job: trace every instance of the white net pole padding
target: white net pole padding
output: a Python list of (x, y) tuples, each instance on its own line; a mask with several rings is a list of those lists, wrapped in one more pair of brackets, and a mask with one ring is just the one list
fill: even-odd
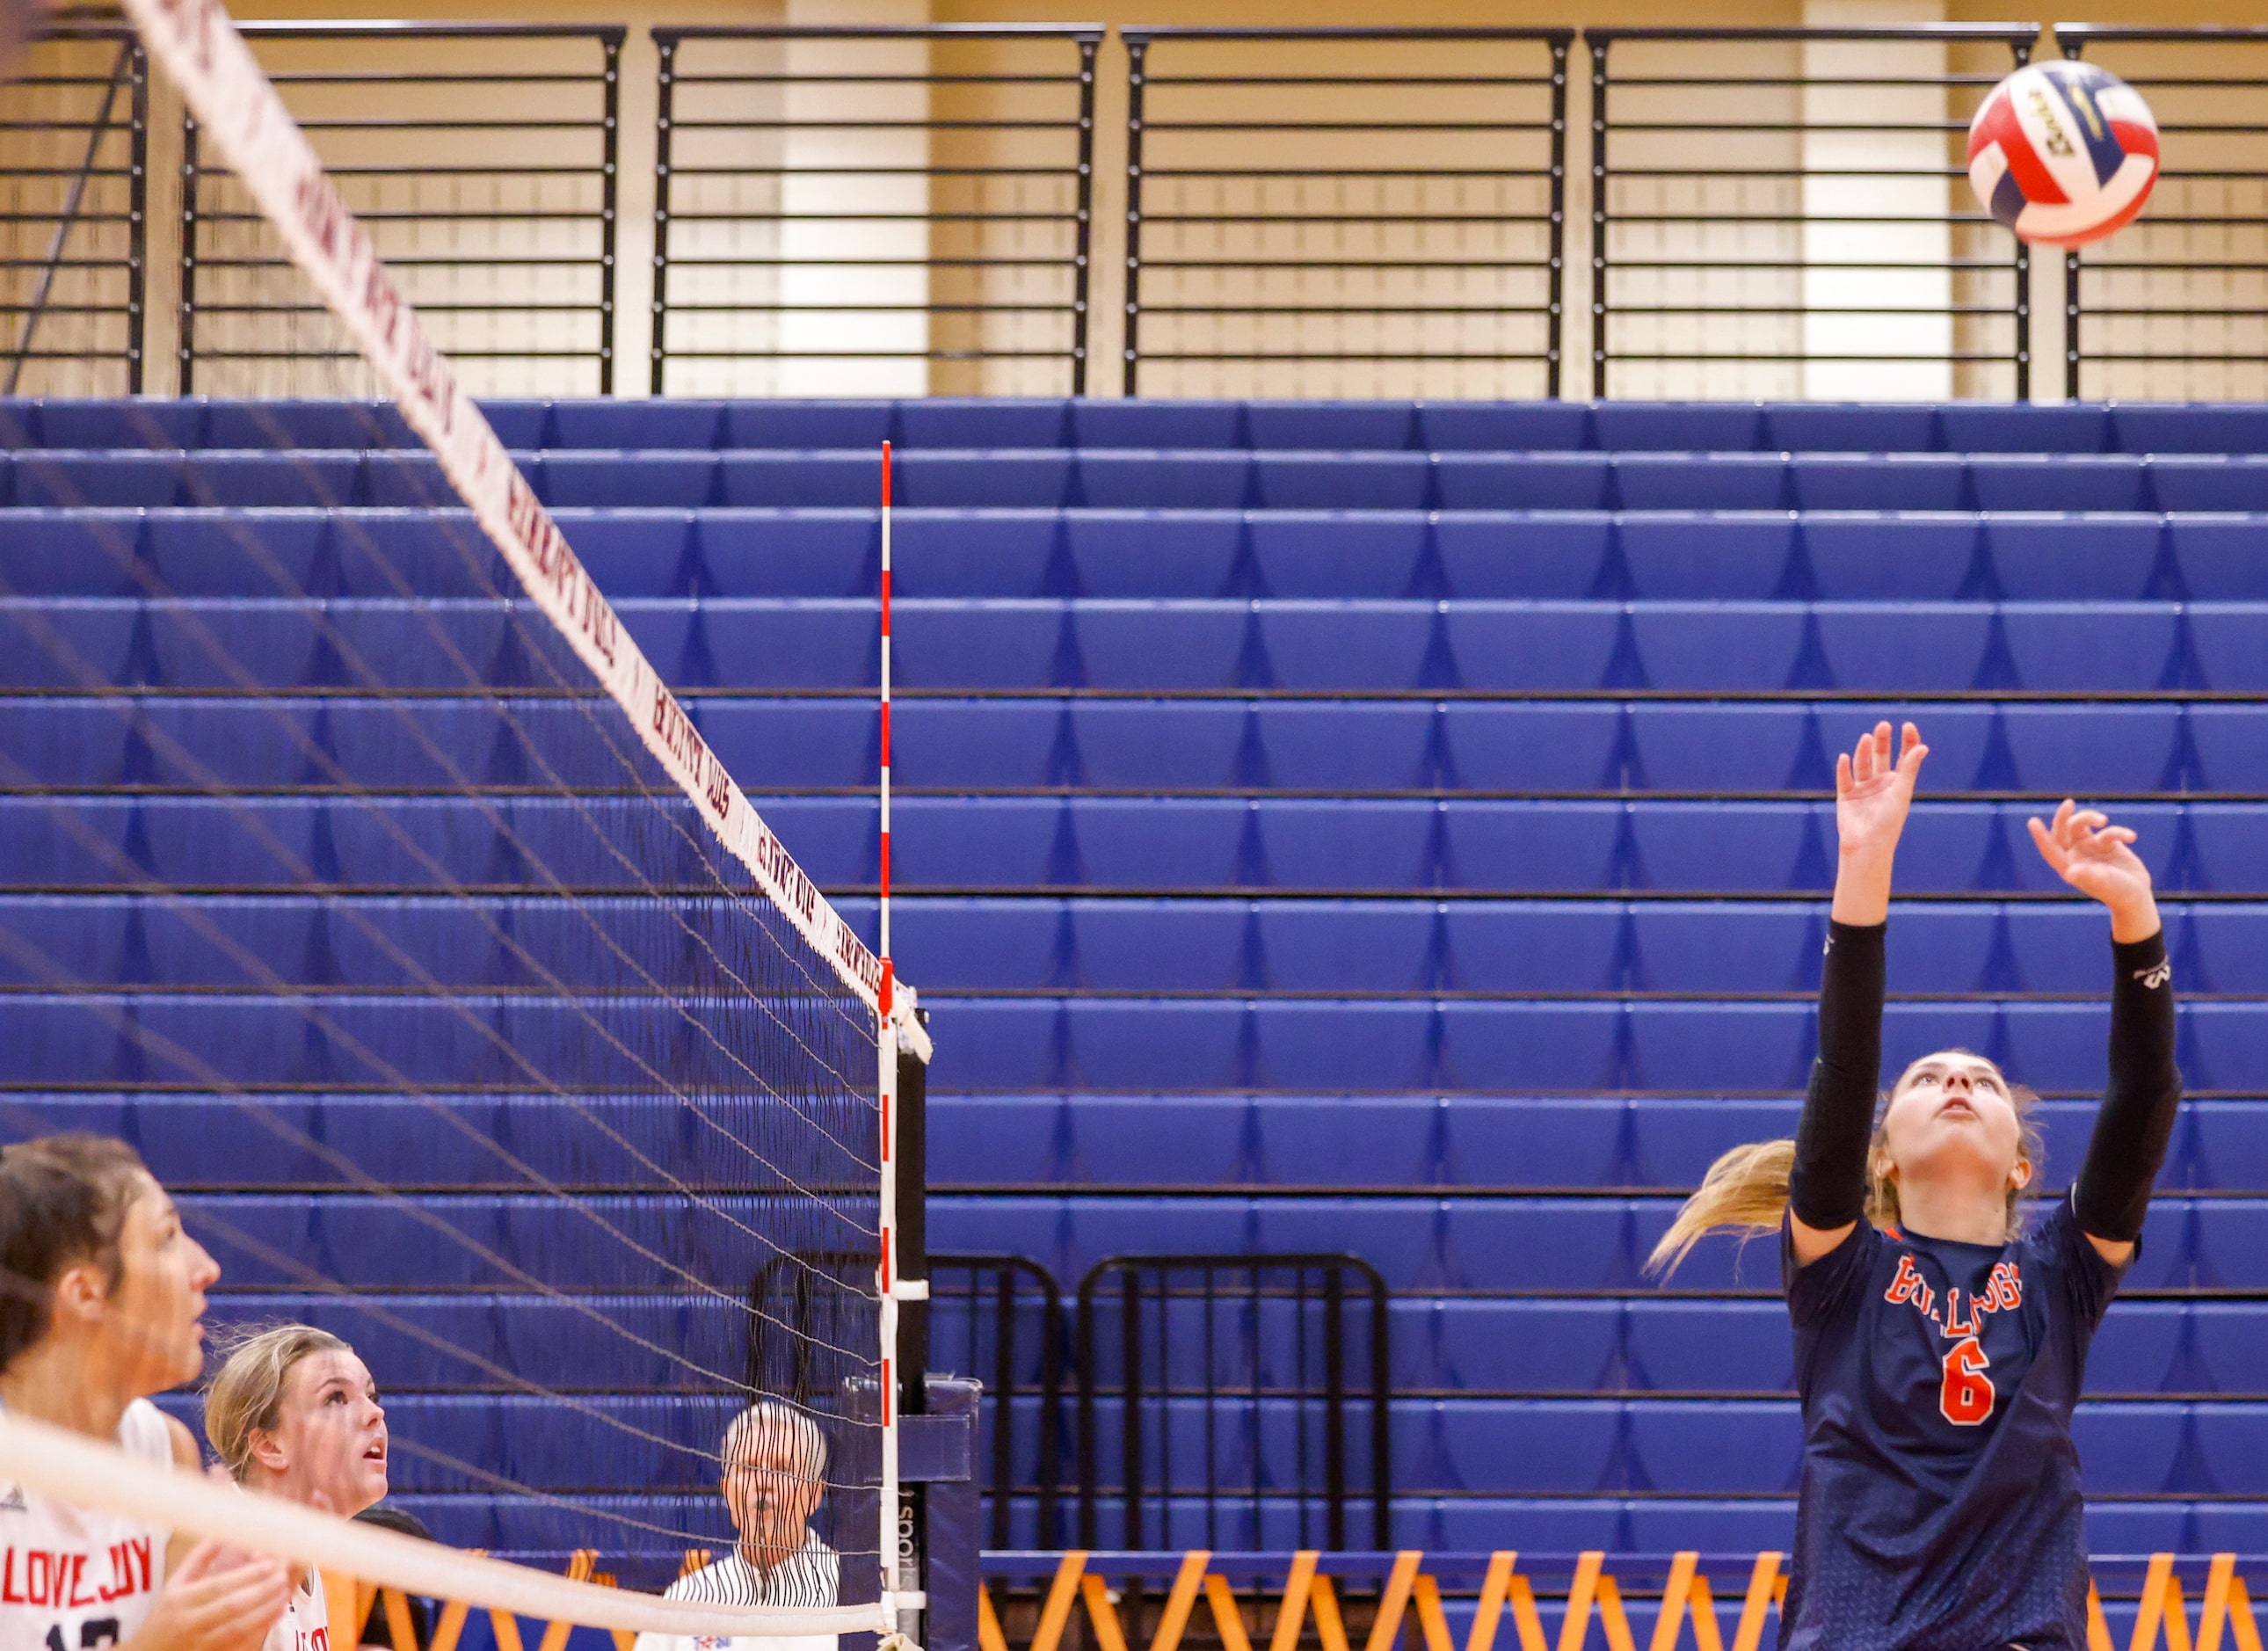
[(878, 1624), (876, 1605), (796, 1609), (740, 1607), (654, 1596), (582, 1582), (450, 1548), (127, 1456), (115, 1446), (18, 1417), (0, 1416), (0, 1477), (57, 1502), (109, 1511), (408, 1593), (514, 1614), (605, 1629), (690, 1636), (799, 1636), (896, 1630), (895, 1617)]
[[(364, 354), (376, 376), (531, 598), (636, 727), (638, 738), (718, 838), (846, 985), (879, 1016), (883, 1072), (879, 1227), (884, 1237), (880, 1324), (884, 1493), (878, 1510), (884, 1588), (877, 1604), (811, 1612), (700, 1606), (691, 1615), (711, 1627), (665, 1627), (648, 1602), (587, 1588), (573, 1603), (522, 1607), (487, 1570), (466, 1574), (477, 1587), (444, 1586), (402, 1567), (391, 1547), (305, 1552), (287, 1526), (297, 1518), (328, 1529), (305, 1510), (259, 1508), (255, 1499), (235, 1498), (233, 1514), (209, 1506), (177, 1523), (382, 1584), (606, 1626), (743, 1636), (897, 1629), (900, 1610), (919, 1608), (897, 1570), (895, 1301), (920, 1290), (890, 1279), (887, 1236), (895, 1227), (892, 1099), (898, 1049), (928, 1058), (932, 1050), (910, 989), (898, 983), (826, 899), (752, 806), (616, 615), (429, 335), (218, 0), (126, 0), (126, 10), (150, 51), (173, 77), (195, 118), (276, 230), (289, 254)], [(61, 1498), (107, 1505), (92, 1488), (134, 1484), (110, 1454), (99, 1470), (58, 1484), (36, 1480), (22, 1435), (0, 1438), (0, 1466)], [(512, 1573), (512, 1588), (571, 1587), (537, 1572)], [(184, 1492), (160, 1473), (136, 1489), (136, 1507), (155, 1507), (140, 1491)]]
[[(901, 1276), (898, 1237), (896, 1160), (893, 1144), (898, 1130), (898, 1043), (887, 1032), (898, 1012), (891, 931), (891, 877), (892, 447), (885, 441), (881, 452), (880, 526), (880, 576), (878, 943), (880, 951), (880, 1058), (879, 1088), (883, 1148), (880, 1166), (881, 1217), (879, 1285), (882, 1347), (881, 1385), (880, 1497), (885, 1519), (880, 1554), (884, 1594), (914, 1595), (921, 1587), (919, 1576), (906, 1574), (902, 1553), (900, 1471), (895, 1424), (899, 1301), (926, 1299), (927, 1281)], [(913, 1380), (925, 1380), (924, 1373), (913, 1372)]]

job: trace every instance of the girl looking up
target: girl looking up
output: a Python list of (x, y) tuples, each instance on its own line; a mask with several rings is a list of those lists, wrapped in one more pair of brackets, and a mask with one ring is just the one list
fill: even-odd
[[(231, 1476), (242, 1485), (350, 1518), (383, 1500), (388, 1489), (388, 1432), (374, 1379), (349, 1344), (325, 1330), (304, 1324), (280, 1324), (238, 1340), (207, 1393), (205, 1432)], [(310, 1568), (300, 1577), (283, 1617), (268, 1637), (266, 1651), (330, 1651), (328, 1603), (320, 1572)]]
[(1896, 762), (1887, 721), (1837, 762), (1838, 862), (1821, 991), (1818, 1053), (1795, 1139), (1738, 1147), (1718, 1160), (1653, 1254), (1656, 1270), (1673, 1268), (1705, 1233), (1778, 1231), (1806, 1435), (1794, 1545), (1779, 1642), (1786, 1651), (2037, 1651), (2086, 1647), (2087, 1550), (2072, 1419), (2091, 1338), (2134, 1254), (2179, 1102), (2170, 973), (2148, 872), (2132, 851), (2134, 833), (2066, 800), (2050, 822), (2029, 822), (2037, 849), (2066, 882), (2108, 908), (2112, 969), (2109, 1086), (2073, 1190), (2026, 1231), (2019, 1200), (2043, 1162), (2027, 1091), (2013, 1087), (1993, 1063), (1959, 1049), (1924, 1056), (1878, 1097), (1885, 978), (1884, 939), (1896, 850), (1926, 748), (1909, 722)]
[[(103, 1441), (152, 1467), (197, 1470), (197, 1448), (184, 1426), (157, 1411), (149, 1397), (194, 1378), (201, 1367), (204, 1295), (220, 1270), (184, 1227), (173, 1201), (124, 1142), (75, 1132), (40, 1138), (0, 1148), (0, 1412)], [(68, 1505), (0, 1480), (0, 1651), (258, 1651), (288, 1599), (287, 1567), (272, 1559), (236, 1556), (213, 1540), (191, 1543), (150, 1520)]]

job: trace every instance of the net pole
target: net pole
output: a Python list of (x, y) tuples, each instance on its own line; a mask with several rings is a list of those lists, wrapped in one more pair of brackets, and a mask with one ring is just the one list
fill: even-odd
[(879, 698), (878, 1009), (879, 1097), (880, 1112), (880, 1467), (879, 1551), (885, 1599), (919, 1585), (902, 1574), (897, 1422), (898, 1323), (895, 1247), (898, 1226), (896, 1164), (897, 1042), (894, 1026), (895, 976), (891, 940), (891, 785), (892, 448), (887, 440), (881, 447), (880, 524), (880, 561), (879, 581)]

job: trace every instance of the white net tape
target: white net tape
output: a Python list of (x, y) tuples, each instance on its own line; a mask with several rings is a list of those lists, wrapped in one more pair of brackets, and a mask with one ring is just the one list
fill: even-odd
[(895, 1630), (893, 1603), (803, 1610), (740, 1607), (667, 1599), (580, 1582), (471, 1554), (146, 1463), (77, 1434), (16, 1418), (0, 1417), (0, 1475), (55, 1501), (133, 1516), (158, 1526), (217, 1538), (229, 1544), (423, 1596), (597, 1628), (686, 1636), (794, 1636)]

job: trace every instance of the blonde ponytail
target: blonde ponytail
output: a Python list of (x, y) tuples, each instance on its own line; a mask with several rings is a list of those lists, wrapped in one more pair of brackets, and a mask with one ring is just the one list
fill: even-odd
[(1793, 1139), (1782, 1139), (1734, 1146), (1712, 1162), (1697, 1190), (1689, 1198), (1649, 1257), (1645, 1271), (1661, 1277), (1674, 1271), (1704, 1236), (1719, 1232), (1736, 1233), (1745, 1238), (1778, 1231), (1788, 1206), (1790, 1177), (1796, 1147)]

